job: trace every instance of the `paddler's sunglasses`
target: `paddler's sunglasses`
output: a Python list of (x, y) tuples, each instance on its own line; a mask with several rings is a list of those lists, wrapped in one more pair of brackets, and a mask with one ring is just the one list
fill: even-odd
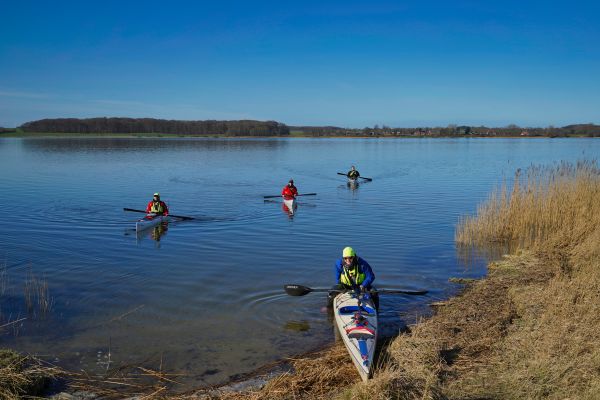
[(350, 260), (354, 258), (355, 257), (350, 256), (352, 257), (343, 257), (344, 260)]

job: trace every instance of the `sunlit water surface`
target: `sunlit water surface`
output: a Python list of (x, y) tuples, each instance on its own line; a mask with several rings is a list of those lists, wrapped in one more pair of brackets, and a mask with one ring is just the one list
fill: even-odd
[[(331, 318), (322, 310), (326, 296), (319, 292), (302, 297), (288, 297), (281, 288), (285, 283), (298, 283), (317, 288), (333, 285), (333, 266), (343, 247), (351, 245), (374, 267), (377, 287), (430, 290), (427, 296), (386, 295), (381, 298), (380, 328), (383, 336), (391, 336), (429, 310), (426, 304), (455, 294), (459, 287), (447, 281), (451, 277), (478, 277), (486, 272), (483, 258), (466, 258), (454, 247), (453, 236), (458, 217), (472, 212), (496, 185), (511, 181), (516, 168), (599, 156), (600, 141), (591, 139), (183, 139), (41, 138), (37, 139), (0, 139), (0, 202), (5, 208), (0, 254), (0, 325), (23, 319), (0, 329), (0, 346), (40, 355), (67, 368), (97, 373), (106, 370), (109, 350), (111, 366), (142, 365), (181, 373), (184, 387), (221, 383), (274, 361), (334, 342)], [(143, 209), (154, 191), (160, 191), (174, 214), (197, 218), (190, 221), (172, 221), (166, 226), (137, 235), (133, 227), (138, 214), (123, 211), (124, 207)], [(287, 215), (279, 200), (264, 201), (264, 195), (277, 195), (288, 179), (293, 177), (301, 193), (318, 193), (301, 198), (295, 216)], [(25, 286), (33, 281), (47, 284), (51, 309), (44, 315), (34, 297), (28, 311)], [(352, 165), (374, 181), (350, 188), (337, 172), (344, 172)]]

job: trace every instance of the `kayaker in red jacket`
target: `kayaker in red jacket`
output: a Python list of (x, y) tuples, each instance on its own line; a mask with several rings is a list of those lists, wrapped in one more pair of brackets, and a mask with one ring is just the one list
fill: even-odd
[(169, 212), (167, 205), (164, 202), (160, 200), (160, 195), (158, 192), (153, 194), (153, 199), (148, 203), (146, 211), (149, 214), (157, 214), (167, 216)]
[(282, 189), (282, 193), (281, 194), (285, 200), (289, 200), (293, 199), (298, 195), (298, 191), (296, 187), (295, 188), (293, 179), (290, 179), (287, 185)]

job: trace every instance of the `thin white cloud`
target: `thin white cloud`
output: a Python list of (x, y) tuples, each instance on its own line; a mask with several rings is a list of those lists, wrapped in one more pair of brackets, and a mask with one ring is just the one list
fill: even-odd
[(151, 104), (144, 103), (139, 101), (119, 100), (112, 100), (99, 99), (95, 100), (91, 100), (91, 103), (96, 103), (111, 106), (134, 106), (151, 107), (155, 107), (155, 105)]
[(0, 96), (2, 97), (23, 98), (38, 99), (42, 99), (51, 97), (51, 96), (45, 93), (22, 92), (20, 91), (10, 91), (0, 90)]

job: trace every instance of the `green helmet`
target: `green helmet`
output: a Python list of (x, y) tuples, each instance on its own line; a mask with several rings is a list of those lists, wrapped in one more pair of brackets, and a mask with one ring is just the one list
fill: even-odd
[(160, 197), (160, 193), (157, 192), (153, 194), (153, 196)]
[(343, 250), (343, 257), (355, 257), (356, 255), (356, 254), (355, 250), (351, 247), (345, 247)]

